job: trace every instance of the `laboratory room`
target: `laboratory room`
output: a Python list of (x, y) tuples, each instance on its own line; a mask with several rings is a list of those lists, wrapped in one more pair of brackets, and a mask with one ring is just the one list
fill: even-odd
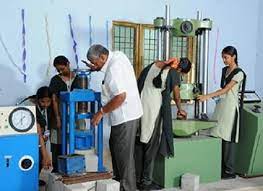
[(145, 191), (150, 190), (179, 191), (256, 191), (263, 190), (263, 63), (263, 1), (259, 0), (243, 1), (239, 0), (151, 0), (72, 1), (54, 0), (36, 1), (32, 0), (22, 1), (18, 0), (8, 1), (0, 0), (0, 187), (0, 191)]

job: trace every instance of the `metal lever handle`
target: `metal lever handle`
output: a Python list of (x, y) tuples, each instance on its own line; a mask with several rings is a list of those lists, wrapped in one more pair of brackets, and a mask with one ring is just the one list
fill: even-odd
[(261, 113), (260, 108), (262, 107), (259, 105), (254, 105), (254, 108), (251, 110), (256, 113)]

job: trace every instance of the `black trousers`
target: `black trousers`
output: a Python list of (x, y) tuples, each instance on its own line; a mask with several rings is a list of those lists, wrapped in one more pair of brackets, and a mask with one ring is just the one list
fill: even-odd
[(235, 143), (233, 142), (229, 142), (222, 140), (222, 171), (223, 173), (234, 174), (235, 172), (234, 168), (235, 156)]
[[(43, 167), (42, 164), (43, 158), (41, 150), (41, 147), (39, 147), (39, 174), (40, 174)], [(45, 141), (45, 145), (46, 147), (46, 143)]]
[(61, 150), (61, 144), (55, 144), (51, 143), (52, 160), (52, 164), (53, 168), (52, 172), (58, 172), (58, 156), (61, 155), (62, 151)]
[(156, 158), (159, 148), (160, 144), (160, 129), (161, 121), (159, 116), (156, 120), (154, 130), (151, 138), (147, 144), (140, 142), (140, 136), (136, 137), (135, 155), (136, 173), (136, 180), (137, 184), (149, 185), (152, 183), (152, 179), (154, 167), (155, 158)]
[(111, 132), (109, 142), (110, 149), (112, 158), (113, 174), (116, 177), (114, 178), (120, 181), (120, 190), (123, 191), (135, 191), (136, 189), (135, 165), (134, 156), (135, 139), (138, 123), (139, 120), (133, 120), (120, 124), (121, 125), (112, 126), (111, 128)]
[(39, 175), (41, 173), (42, 167), (42, 162), (43, 156), (42, 158), (41, 148), (39, 148)]

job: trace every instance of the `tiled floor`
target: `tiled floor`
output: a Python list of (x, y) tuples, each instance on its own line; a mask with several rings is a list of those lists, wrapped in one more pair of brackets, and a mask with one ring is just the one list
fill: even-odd
[[(199, 191), (263, 191), (263, 177), (252, 178), (246, 179), (239, 177), (238, 178), (229, 180), (222, 180), (218, 182), (211, 183), (205, 184), (201, 184), (199, 188)], [(167, 189), (162, 189), (162, 191), (183, 191), (182, 189), (178, 188), (171, 188)], [(45, 188), (46, 187), (42, 187), (41, 186), (40, 191), (46, 191)]]
[[(201, 184), (199, 188), (199, 191), (263, 191), (263, 177), (252, 178), (246, 179), (239, 177), (235, 178), (237, 179), (226, 180), (222, 180), (218, 182), (211, 183), (205, 184)], [(161, 191), (183, 191), (182, 189), (176, 188), (172, 188), (168, 189), (164, 189)]]
[[(211, 183), (205, 184), (201, 184), (199, 187), (199, 191), (247, 191), (263, 191), (263, 177), (252, 178), (246, 179), (239, 177), (235, 178), (237, 179), (226, 180), (222, 180), (218, 182)], [(104, 154), (104, 165), (105, 165), (107, 169), (111, 169), (111, 161), (110, 154), (109, 150), (105, 149)], [(182, 189), (178, 188), (172, 188), (168, 189), (162, 189), (162, 191), (183, 191)], [(45, 173), (42, 173), (42, 178), (46, 180), (47, 180), (47, 176), (45, 176)], [(46, 187), (42, 187), (41, 186), (40, 191), (46, 191), (45, 188)]]

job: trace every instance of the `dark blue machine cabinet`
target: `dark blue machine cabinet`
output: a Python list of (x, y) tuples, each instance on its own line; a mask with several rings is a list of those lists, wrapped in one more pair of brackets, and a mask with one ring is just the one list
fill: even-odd
[[(101, 172), (105, 170), (103, 164), (103, 120), (100, 121), (97, 128), (97, 140), (95, 145), (96, 132), (95, 127), (90, 124), (90, 129), (80, 130), (76, 129), (76, 121), (83, 119), (91, 119), (95, 112), (101, 108), (101, 94), (90, 89), (76, 89), (71, 92), (61, 92), (60, 99), (61, 99), (62, 121), (62, 155), (71, 154), (75, 154), (75, 149), (86, 150), (93, 148), (96, 148), (96, 153), (98, 157), (98, 171)], [(80, 102), (85, 102), (90, 105), (90, 111), (83, 113), (76, 113), (76, 105)]]

